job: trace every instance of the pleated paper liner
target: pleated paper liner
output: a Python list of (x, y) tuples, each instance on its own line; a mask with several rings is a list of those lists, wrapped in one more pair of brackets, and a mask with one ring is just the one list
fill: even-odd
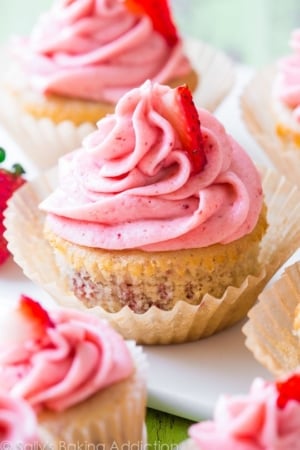
[(137, 314), (127, 307), (116, 313), (108, 313), (99, 307), (87, 308), (68, 290), (66, 281), (59, 272), (50, 246), (43, 237), (44, 213), (38, 209), (39, 203), (56, 187), (57, 169), (53, 169), (44, 175), (20, 188), (10, 200), (6, 215), (7, 238), (10, 250), (28, 278), (41, 286), (61, 305), (84, 310), (105, 318), (127, 339), (133, 339), (142, 344), (164, 344), (191, 341), (210, 335), (235, 323), (245, 316), (254, 303), (265, 284), (275, 272), (294, 252), (300, 245), (300, 191), (283, 177), (271, 169), (265, 171), (263, 177), (263, 187), (268, 211), (267, 218), (269, 227), (262, 241), (260, 258), (264, 267), (258, 277), (248, 276), (240, 287), (229, 286), (221, 299), (206, 294), (199, 305), (192, 305), (180, 300), (172, 310), (164, 311), (152, 306), (145, 314)]
[[(2, 124), (14, 140), (35, 165), (39, 169), (43, 170), (54, 166), (60, 156), (79, 147), (83, 138), (95, 129), (95, 124), (88, 122), (75, 126), (70, 120), (57, 124), (48, 118), (36, 119), (31, 115), (23, 113), (16, 101), (1, 88), (0, 95), (1, 106), (0, 111), (0, 120)], [(198, 87), (193, 95), (197, 105), (212, 111), (218, 106), (234, 84), (234, 72), (233, 63), (225, 54), (210, 46), (197, 40), (188, 39), (184, 42), (186, 51), (190, 59), (192, 65), (199, 77)]]
[(125, 380), (108, 387), (76, 405), (61, 412), (53, 412), (45, 409), (38, 413), (38, 419), (40, 434), (43, 441), (43, 448), (58, 450), (69, 446), (75, 449), (88, 448), (90, 444), (103, 449), (121, 449), (130, 444), (137, 450), (142, 450), (145, 437), (145, 417), (147, 392), (146, 385), (146, 358), (140, 347), (136, 347), (133, 342), (128, 342), (135, 364), (135, 373)]
[(300, 365), (300, 341), (296, 336), (294, 330), (295, 309), (300, 303), (300, 262), (296, 262), (285, 269), (282, 277), (260, 294), (258, 303), (249, 311), (249, 318), (242, 330), (246, 336), (246, 345), (253, 354), (256, 359), (274, 375), (279, 376), (292, 371)]
[(243, 119), (249, 131), (259, 144), (274, 167), (289, 178), (292, 182), (300, 186), (300, 149), (291, 143), (281, 140), (276, 133), (275, 115), (272, 109), (272, 102), (271, 93), (275, 72), (275, 67), (268, 67), (256, 73), (252, 79), (245, 88), (241, 96), (241, 106)]

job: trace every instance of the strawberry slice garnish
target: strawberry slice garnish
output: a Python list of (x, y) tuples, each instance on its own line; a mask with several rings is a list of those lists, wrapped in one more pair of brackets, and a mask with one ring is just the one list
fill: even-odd
[(53, 327), (53, 323), (49, 315), (45, 309), (36, 301), (25, 295), (21, 295), (18, 307), (18, 311), (25, 319), (30, 321), (32, 325), (37, 331), (44, 332), (47, 327)]
[(177, 32), (176, 27), (171, 17), (169, 6), (167, 0), (125, 0), (125, 4), (128, 9), (132, 12), (136, 14), (145, 14), (149, 16), (153, 24), (153, 28), (164, 37), (170, 46), (175, 46), (179, 39)]
[(158, 107), (159, 111), (172, 125), (178, 134), (184, 150), (187, 152), (193, 168), (193, 173), (199, 173), (204, 168), (206, 161), (206, 157), (204, 151), (204, 146), (199, 117), (198, 112), (194, 104), (191, 92), (187, 86), (183, 85), (169, 91), (164, 95), (160, 104)]
[(294, 400), (300, 402), (300, 374), (295, 374), (283, 381), (276, 381), (276, 385), (278, 393), (277, 404), (279, 408), (284, 408), (289, 400)]
[[(7, 206), (7, 202), (12, 195), (18, 188), (24, 184), (25, 180), (21, 175), (25, 172), (19, 164), (15, 164), (12, 171), (9, 171), (3, 168), (0, 168), (0, 265), (4, 263), (9, 256), (9, 252), (7, 248), (7, 242), (3, 235), (5, 230), (4, 223), (3, 225), (4, 217), (4, 212)], [(4, 161), (5, 157), (5, 151), (0, 147), (0, 163)]]

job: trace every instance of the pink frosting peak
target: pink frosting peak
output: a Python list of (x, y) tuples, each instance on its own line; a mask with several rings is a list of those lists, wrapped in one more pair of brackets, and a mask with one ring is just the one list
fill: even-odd
[[(202, 247), (218, 243), (227, 243), (239, 238), (252, 231), (256, 224), (262, 207), (262, 187), (258, 172), (247, 154), (225, 130), (219, 121), (204, 109), (199, 111), (206, 163), (201, 173), (194, 173), (189, 157), (175, 128), (161, 113), (161, 104), (167, 104), (169, 111), (176, 110), (177, 90), (147, 81), (144, 85), (129, 92), (118, 102), (114, 115), (110, 115), (98, 122), (98, 129), (84, 140), (82, 148), (61, 158), (59, 162), (59, 186), (39, 207), (49, 213), (47, 218), (50, 228), (61, 237), (79, 245), (107, 249), (123, 249), (138, 248), (148, 251), (171, 250)], [(180, 122), (181, 118), (175, 117)]]
[(290, 450), (298, 448), (300, 440), (300, 402), (290, 399), (283, 409), (277, 406), (278, 393), (275, 384), (258, 378), (253, 381), (249, 395), (231, 397), (221, 396), (216, 405), (213, 421), (201, 422), (190, 427), (189, 434), (193, 441), (199, 446), (199, 450), (215, 450), (219, 449), (226, 450)]
[[(28, 401), (31, 406), (38, 410), (44, 407), (56, 411), (61, 411), (86, 399), (101, 390), (128, 377), (133, 371), (133, 361), (127, 346), (122, 337), (117, 333), (105, 322), (96, 317), (77, 311), (59, 309), (51, 311), (49, 324), (38, 320), (39, 313), (35, 310), (32, 315), (27, 309), (21, 307), (3, 319), (4, 332), (2, 329), (0, 356), (0, 385), (14, 397), (21, 397)], [(8, 326), (9, 330), (5, 331)]]
[(183, 52), (182, 43), (179, 38), (174, 46), (170, 46), (162, 34), (155, 31), (151, 19), (145, 14), (134, 14), (126, 6), (125, 2), (121, 0), (57, 0), (49, 12), (42, 14), (30, 37), (17, 42), (16, 53), (23, 64), (33, 88), (44, 93), (51, 93), (90, 100), (114, 103), (130, 88), (141, 85), (148, 78), (162, 83), (190, 73), (191, 67)]
[(38, 436), (38, 427), (35, 414), (29, 405), (22, 399), (13, 398), (5, 393), (0, 393), (0, 450), (5, 450), (9, 449), (13, 450), (29, 448), (38, 448), (39, 439)]
[(296, 29), (291, 36), (290, 45), (293, 51), (291, 55), (281, 59), (278, 63), (278, 73), (275, 81), (274, 88), (275, 96), (289, 108), (293, 109), (293, 116), (300, 124), (300, 29)]

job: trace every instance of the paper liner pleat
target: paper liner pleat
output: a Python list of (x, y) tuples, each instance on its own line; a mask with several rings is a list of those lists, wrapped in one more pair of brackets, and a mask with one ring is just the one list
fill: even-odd
[(145, 442), (145, 418), (147, 393), (146, 384), (146, 375), (147, 365), (145, 355), (132, 341), (127, 344), (134, 360), (135, 372), (129, 379), (108, 387), (75, 406), (61, 412), (54, 412), (47, 410), (41, 411), (38, 415), (39, 432), (44, 445), (54, 450), (64, 448), (69, 445), (73, 448), (88, 448), (92, 445), (103, 450), (129, 448), (130, 444), (137, 450), (142, 449)]
[(66, 281), (57, 268), (52, 250), (43, 236), (44, 213), (38, 209), (39, 203), (51, 192), (57, 183), (57, 170), (53, 169), (35, 180), (28, 183), (18, 190), (9, 201), (5, 222), (7, 228), (6, 235), (9, 248), (16, 262), (23, 270), (26, 276), (47, 291), (60, 305), (80, 309), (105, 318), (127, 339), (133, 339), (142, 344), (161, 344), (176, 343), (195, 340), (210, 335), (235, 323), (246, 315), (267, 282), (281, 265), (293, 254), (300, 244), (300, 191), (282, 176), (272, 169), (263, 170), (263, 187), (268, 211), (267, 218), (269, 226), (261, 244), (260, 258), (264, 267), (258, 276), (248, 276), (239, 287), (228, 287), (221, 299), (206, 294), (199, 305), (192, 305), (180, 300), (171, 311), (164, 311), (152, 306), (145, 314), (135, 314), (128, 306), (116, 313), (109, 313), (98, 306), (89, 309), (68, 290)]
[[(57, 124), (48, 118), (36, 119), (32, 116), (21, 112), (17, 102), (1, 88), (0, 95), (1, 106), (0, 111), (0, 121), (12, 138), (37, 167), (42, 170), (47, 169), (55, 165), (60, 156), (81, 146), (83, 138), (95, 129), (95, 124), (88, 122), (75, 126), (70, 120)], [(215, 109), (232, 87), (234, 82), (234, 66), (230, 59), (227, 55), (211, 46), (195, 39), (186, 39), (184, 43), (185, 49), (191, 61), (192, 66), (199, 76), (199, 83), (193, 95), (196, 104), (211, 111)]]
[(296, 185), (300, 186), (300, 149), (291, 143), (281, 140), (276, 133), (275, 115), (272, 106), (272, 97), (271, 95), (273, 82), (276, 71), (274, 67), (268, 67), (256, 73), (244, 89), (240, 100), (242, 117), (249, 131), (257, 141), (267, 156), (271, 163), (277, 170), (285, 175)]
[(258, 361), (272, 373), (276, 375), (281, 375), (293, 370), (300, 365), (300, 345), (299, 338), (295, 336), (293, 324), (295, 316), (295, 308), (300, 302), (300, 262), (297, 262), (286, 268), (282, 276), (273, 284), (262, 292), (259, 296), (259, 301), (249, 312), (249, 318), (242, 330), (246, 336), (246, 345)]

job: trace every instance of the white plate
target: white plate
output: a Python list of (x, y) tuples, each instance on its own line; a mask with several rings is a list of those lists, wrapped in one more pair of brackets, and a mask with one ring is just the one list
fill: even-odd
[[(148, 406), (191, 419), (198, 420), (211, 416), (217, 397), (222, 393), (233, 394), (247, 392), (254, 377), (259, 376), (266, 378), (271, 378), (270, 374), (255, 361), (252, 355), (244, 346), (244, 337), (241, 331), (242, 323), (219, 334), (197, 342), (179, 345), (167, 346), (152, 346), (145, 348), (150, 363), (149, 368), (148, 386), (149, 393)], [(240, 68), (238, 72), (238, 78), (236, 86), (231, 94), (217, 111), (217, 115), (230, 133), (245, 147), (258, 163), (266, 165), (271, 164), (247, 132), (240, 119), (238, 105), (238, 98), (240, 91), (251, 75), (251, 71), (246, 68)], [(24, 293), (48, 305), (52, 303), (50, 297), (38, 287), (24, 277), (20, 269), (10, 259), (4, 266), (0, 267), (0, 288), (1, 298), (7, 300), (7, 304), (16, 301), (20, 293)], [(22, 162), (30, 175), (34, 175), (38, 172), (24, 157), (15, 144), (0, 129), (0, 145), (6, 148), (9, 152), (9, 162)], [(292, 259), (298, 259), (296, 254)]]

